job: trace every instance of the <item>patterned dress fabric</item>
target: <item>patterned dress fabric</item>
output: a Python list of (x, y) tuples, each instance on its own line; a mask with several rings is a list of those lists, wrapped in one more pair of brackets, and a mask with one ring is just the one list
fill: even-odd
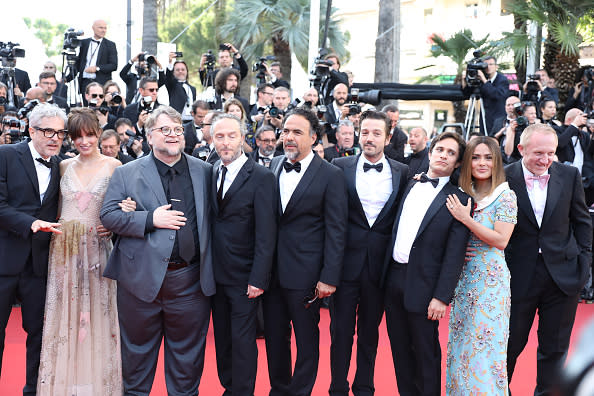
[(97, 233), (97, 227), (100, 223), (99, 214), (110, 177), (110, 166), (106, 163), (91, 180), (79, 180), (75, 171), (76, 160), (66, 170), (60, 182), (61, 196), (60, 219), (62, 234), (54, 234), (51, 241), (46, 302), (39, 378), (37, 395), (91, 396), (122, 395), (122, 378), (119, 328), (116, 304), (116, 282), (102, 276), (112, 244), (109, 238), (100, 238)]
[[(511, 296), (510, 283), (510, 274), (505, 259), (503, 251), (484, 243), (472, 233), (468, 245), (477, 249), (476, 256), (465, 264), (455, 292), (450, 314), (446, 369), (446, 394), (452, 396), (481, 396), (508, 395), (507, 367), (506, 366)], [(492, 194), (491, 202), (481, 208), (480, 202), (474, 213), (474, 220), (493, 230), (495, 221), (517, 223), (517, 206), (515, 193), (504, 184)]]

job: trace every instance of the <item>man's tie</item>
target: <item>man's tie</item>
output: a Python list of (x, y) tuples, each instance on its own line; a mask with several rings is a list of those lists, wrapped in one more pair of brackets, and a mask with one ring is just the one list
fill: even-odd
[(100, 41), (98, 40), (91, 39), (91, 41), (97, 44), (100, 44)]
[(378, 172), (382, 172), (383, 168), (383, 163), (379, 163), (374, 165), (372, 165), (368, 163), (364, 163), (363, 165), (363, 169), (365, 173), (371, 169), (375, 169)]
[(292, 164), (288, 161), (283, 162), (283, 166), (286, 172), (290, 172), (293, 170), (298, 173), (300, 173), (301, 169), (301, 163), (299, 162)]
[(439, 180), (438, 178), (429, 178), (425, 173), (421, 173), (419, 181), (422, 183), (430, 182), (433, 186), (434, 188), (438, 186)]
[[(187, 224), (176, 231), (178, 240), (179, 255), (186, 263), (190, 263), (195, 254), (195, 244), (193, 232), (189, 224)], [(184, 197), (183, 189), (180, 181), (177, 175), (177, 171), (173, 168), (169, 168), (169, 195), (172, 210), (177, 210), (186, 213), (187, 209), (186, 205), (183, 199)]]
[(220, 206), (221, 202), (222, 204), (223, 196), (223, 191), (226, 173), (227, 173), (227, 168), (224, 166), (222, 166), (221, 169), (222, 170), (221, 179), (220, 185), (217, 191), (217, 200)]
[(52, 169), (52, 165), (50, 161), (47, 161), (40, 157), (35, 160), (42, 164), (48, 168)]
[(536, 179), (539, 183), (540, 189), (544, 189), (547, 185), (549, 181), (550, 177), (549, 173), (544, 175), (537, 176), (531, 175), (525, 176), (525, 180), (527, 188), (530, 190), (532, 190), (534, 186), (534, 182)]

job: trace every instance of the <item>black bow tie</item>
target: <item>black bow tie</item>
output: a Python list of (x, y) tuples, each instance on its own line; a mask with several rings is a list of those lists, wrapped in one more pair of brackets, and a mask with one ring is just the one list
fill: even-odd
[(364, 163), (363, 165), (363, 169), (365, 173), (371, 169), (375, 169), (378, 172), (382, 172), (383, 168), (383, 163), (379, 163), (374, 165), (372, 165), (368, 163)]
[(36, 162), (37, 161), (42, 164), (48, 168), (52, 169), (52, 165), (50, 161), (47, 161), (42, 158), (36, 158)]
[(294, 163), (296, 164), (292, 164), (288, 161), (287, 161), (283, 163), (283, 166), (286, 172), (290, 172), (293, 170), (295, 170), (295, 172), (300, 173), (301, 169), (301, 163), (299, 162)]
[(422, 183), (430, 182), (433, 186), (434, 188), (438, 186), (439, 180), (438, 178), (432, 179), (434, 178), (430, 178), (424, 173), (422, 173), (419, 180)]
[(91, 41), (97, 44), (100, 44), (100, 41), (98, 40), (91, 39)]

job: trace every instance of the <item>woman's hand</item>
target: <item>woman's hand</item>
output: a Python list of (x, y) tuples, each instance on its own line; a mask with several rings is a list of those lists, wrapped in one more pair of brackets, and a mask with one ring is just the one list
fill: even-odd
[(449, 211), (455, 219), (465, 224), (465, 222), (473, 219), (470, 215), (471, 211), (471, 199), (469, 196), (468, 200), (467, 205), (462, 205), (458, 197), (454, 194), (450, 194), (446, 200), (446, 205)]
[(123, 212), (132, 212), (136, 210), (136, 202), (129, 197), (125, 198), (127, 199), (120, 201), (122, 202), (117, 205), (119, 205)]

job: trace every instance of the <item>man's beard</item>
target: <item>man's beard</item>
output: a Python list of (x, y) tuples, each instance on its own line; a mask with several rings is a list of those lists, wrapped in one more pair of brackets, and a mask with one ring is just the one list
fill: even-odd
[(275, 148), (274, 146), (270, 147), (268, 146), (264, 146), (260, 148), (260, 152), (261, 152), (263, 156), (267, 156), (267, 157), (271, 155), (275, 152)]
[(285, 149), (285, 155), (290, 161), (294, 161), (299, 157), (301, 153), (300, 153), (297, 148), (296, 151), (288, 152)]
[(154, 150), (164, 155), (171, 157), (177, 156), (181, 154), (183, 150), (182, 146), (181, 145), (176, 149), (168, 147), (164, 147), (154, 148)]

